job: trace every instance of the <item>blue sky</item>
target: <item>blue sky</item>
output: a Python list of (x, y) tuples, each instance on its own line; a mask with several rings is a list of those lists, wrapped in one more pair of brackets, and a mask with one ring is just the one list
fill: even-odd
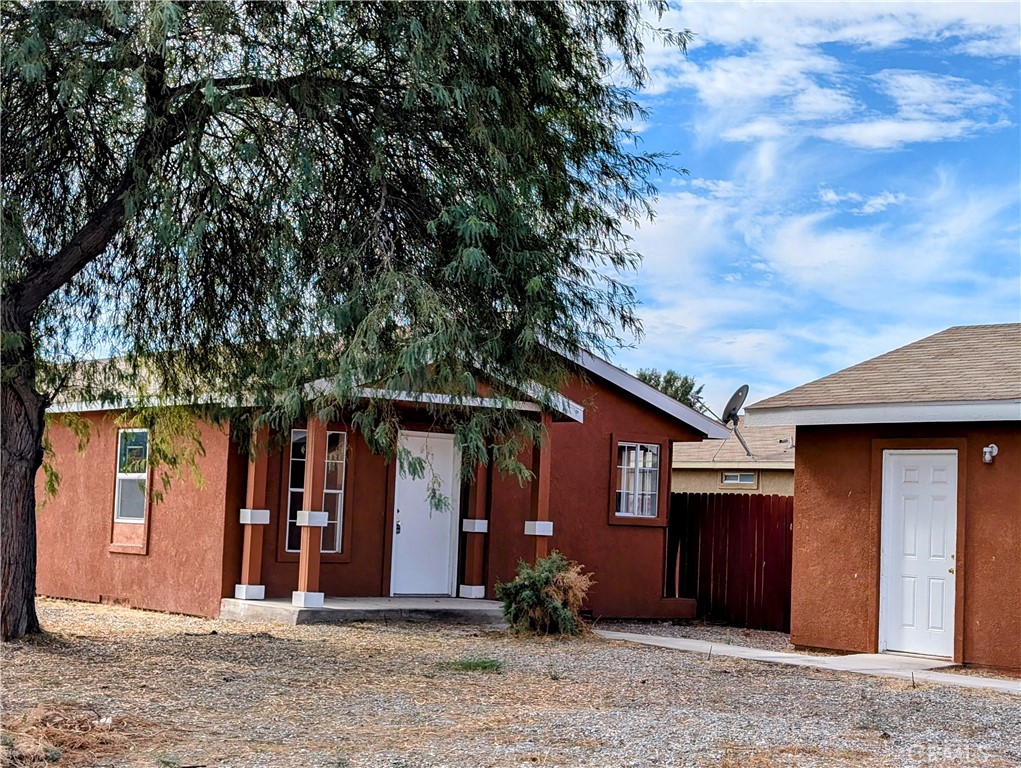
[(685, 2), (671, 9), (658, 25), (696, 33), (687, 55), (651, 42), (646, 55), (652, 81), (639, 99), (652, 113), (638, 128), (645, 150), (677, 152), (675, 163), (690, 172), (663, 175), (657, 218), (634, 234), (645, 261), (640, 271), (625, 278), (637, 287), (646, 335), (636, 348), (620, 350), (614, 360), (632, 371), (640, 367), (673, 368), (704, 382), (706, 402), (717, 412), (738, 384), (750, 384), (749, 404), (954, 325), (1021, 321), (1021, 108), (1019, 98), (1021, 3)]

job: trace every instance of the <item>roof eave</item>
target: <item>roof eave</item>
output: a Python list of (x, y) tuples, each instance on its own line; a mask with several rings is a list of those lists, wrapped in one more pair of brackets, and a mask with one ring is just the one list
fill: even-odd
[(587, 352), (581, 351), (569, 358), (587, 371), (605, 380), (692, 428), (709, 438), (726, 439), (732, 434), (727, 428), (715, 420), (677, 401), (614, 365)]
[(745, 469), (779, 470), (794, 471), (794, 458), (790, 460), (781, 461), (767, 460), (757, 461), (749, 459), (729, 461), (723, 460), (709, 461), (694, 461), (688, 460), (672, 462), (672, 469), (689, 470), (712, 470)]
[(746, 419), (749, 426), (814, 425), (870, 424), (877, 423), (977, 422), (1021, 421), (1021, 399), (994, 401), (922, 402), (772, 407), (752, 406), (746, 408)]

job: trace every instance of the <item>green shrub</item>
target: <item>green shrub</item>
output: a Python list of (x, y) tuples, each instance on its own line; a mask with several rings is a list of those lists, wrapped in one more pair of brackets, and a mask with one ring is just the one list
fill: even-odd
[(594, 582), (591, 573), (582, 573), (583, 566), (573, 561), (568, 561), (559, 551), (554, 551), (549, 556), (538, 561), (533, 566), (521, 560), (515, 580), (496, 585), (496, 595), (503, 603), (503, 614), (514, 631), (544, 634), (579, 635), (584, 626), (580, 610), (589, 589)]

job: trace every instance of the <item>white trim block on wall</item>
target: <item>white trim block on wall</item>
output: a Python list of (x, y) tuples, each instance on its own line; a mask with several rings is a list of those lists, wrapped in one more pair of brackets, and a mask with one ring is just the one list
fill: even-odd
[(468, 533), (488, 533), (488, 520), (484, 519), (466, 519), (462, 521), (462, 531)]
[(524, 525), (524, 531), (525, 535), (536, 536), (544, 536), (549, 537), (553, 535), (553, 521), (526, 521)]

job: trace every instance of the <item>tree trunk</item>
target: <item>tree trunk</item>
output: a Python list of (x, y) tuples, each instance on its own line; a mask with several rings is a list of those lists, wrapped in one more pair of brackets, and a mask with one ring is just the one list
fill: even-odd
[(0, 459), (0, 529), (0, 635), (5, 641), (41, 631), (35, 607), (36, 565), (35, 476), (43, 461), (43, 433), (46, 402), (35, 390), (35, 366), (34, 351), (28, 326), (14, 320), (8, 306), (3, 309), (3, 335), (10, 339), (16, 334), (21, 336), (21, 347), (4, 353), (3, 378), (0, 396)]

